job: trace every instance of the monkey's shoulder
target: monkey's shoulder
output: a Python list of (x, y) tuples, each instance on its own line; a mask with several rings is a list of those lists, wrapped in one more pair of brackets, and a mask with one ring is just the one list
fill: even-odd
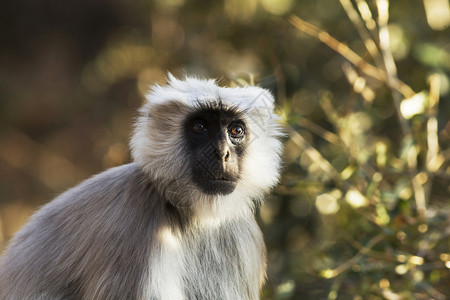
[[(56, 237), (68, 243), (78, 243), (86, 239), (101, 235), (116, 235), (132, 226), (138, 226), (137, 222), (148, 222), (145, 218), (145, 213), (153, 209), (151, 200), (154, 194), (151, 184), (136, 164), (132, 163), (109, 169), (86, 180), (66, 191), (38, 210), (18, 233), (11, 244), (19, 243), (28, 240), (29, 244), (39, 244), (43, 245), (55, 242)], [(107, 228), (115, 228), (114, 232)]]
[(55, 213), (67, 210), (73, 211), (81, 211), (85, 214), (85, 210), (93, 211), (99, 208), (105, 208), (109, 205), (112, 205), (124, 200), (131, 196), (137, 195), (131, 198), (137, 198), (144, 193), (150, 194), (153, 190), (149, 180), (135, 163), (131, 163), (109, 169), (101, 173), (95, 175), (83, 181), (77, 185), (67, 190), (39, 210), (40, 214), (45, 214), (51, 211)]
[[(124, 299), (130, 295), (138, 295), (140, 278), (145, 272), (146, 265), (141, 263), (147, 258), (152, 236), (152, 227), (156, 221), (148, 218), (152, 209), (148, 196), (152, 199), (151, 185), (135, 164), (128, 164), (105, 171), (86, 180), (65, 192), (36, 212), (12, 240), (3, 258), (0, 274), (0, 285), (14, 295), (21, 295), (17, 299), (43, 291), (48, 291), (48, 295), (73, 295), (77, 298), (84, 289), (88, 299), (98, 298), (90, 295), (100, 295), (105, 299), (115, 294), (118, 299)], [(98, 285), (105, 274), (110, 274), (111, 279), (107, 284)], [(130, 287), (131, 294), (127, 294), (126, 284)], [(111, 280), (117, 277), (122, 280), (118, 281)], [(94, 262), (96, 267), (90, 267)]]

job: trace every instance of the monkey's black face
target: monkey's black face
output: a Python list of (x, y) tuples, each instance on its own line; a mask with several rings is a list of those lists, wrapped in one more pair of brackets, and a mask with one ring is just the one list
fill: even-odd
[(245, 151), (246, 144), (248, 140), (248, 133), (245, 124), (236, 111), (229, 109), (203, 108), (188, 117), (185, 123), (188, 150), (191, 157), (191, 166), (193, 181), (201, 191), (209, 195), (220, 194), (226, 195), (233, 192), (240, 177), (241, 164)]

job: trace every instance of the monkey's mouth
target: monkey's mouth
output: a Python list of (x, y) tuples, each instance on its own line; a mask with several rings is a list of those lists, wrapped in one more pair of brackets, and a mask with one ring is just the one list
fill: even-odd
[(220, 194), (225, 195), (229, 194), (233, 192), (236, 186), (236, 182), (232, 180), (229, 178), (224, 177), (222, 178), (215, 178), (207, 180), (203, 186), (203, 191), (207, 193), (208, 194)]
[(226, 181), (233, 182), (236, 180), (234, 179), (230, 176), (224, 175), (220, 176), (212, 176), (214, 177), (210, 180), (217, 181)]
[(227, 195), (233, 192), (236, 187), (238, 179), (232, 174), (221, 173), (223, 174), (202, 174), (203, 176), (197, 178), (196, 183), (200, 190), (206, 194), (211, 195)]
[(210, 166), (207, 168), (200, 167), (194, 168), (192, 180), (199, 189), (202, 192), (208, 195), (227, 195), (231, 193), (235, 190), (239, 177), (238, 173), (231, 170), (224, 170), (224, 168), (220, 166)]

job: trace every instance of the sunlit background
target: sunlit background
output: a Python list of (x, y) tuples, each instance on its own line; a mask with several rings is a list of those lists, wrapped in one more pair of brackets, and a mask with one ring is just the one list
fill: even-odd
[(164, 83), (168, 71), (179, 77), (185, 73), (218, 78), (223, 85), (255, 83), (272, 91), (289, 137), (285, 141), (284, 175), (279, 186), (257, 214), (269, 249), (268, 282), (263, 292), (262, 299), (444, 299), (450, 295), (450, 80), (450, 10), (448, 0), (397, 1), (375, 0), (241, 0), (207, 1), (173, 0), (105, 1), (5, 0), (0, 13), (0, 249), (37, 208), (68, 188), (107, 168), (129, 162), (128, 140), (132, 122), (150, 84)]

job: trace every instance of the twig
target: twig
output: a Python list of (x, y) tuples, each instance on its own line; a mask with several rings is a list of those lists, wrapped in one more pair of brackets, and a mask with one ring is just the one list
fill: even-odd
[(395, 107), (398, 118), (403, 132), (405, 136), (411, 135), (411, 129), (406, 119), (402, 115), (400, 109), (400, 104), (402, 99), (402, 95), (392, 86), (397, 79), (397, 71), (395, 63), (390, 47), (389, 36), (389, 32), (387, 27), (389, 15), (388, 10), (389, 6), (389, 2), (386, 0), (377, 0), (378, 16), (380, 46), (384, 63), (385, 68), (387, 73), (387, 80), (386, 82), (391, 89)]
[(293, 14), (290, 18), (291, 24), (295, 26), (299, 30), (319, 39), (322, 42), (341, 55), (353, 64), (359, 68), (362, 72), (371, 77), (384, 82), (384, 74), (380, 70), (368, 63), (346, 45), (337, 40), (330, 35), (326, 32), (305, 21), (294, 15)]
[(298, 124), (303, 127), (309, 130), (315, 134), (321, 137), (330, 143), (336, 145), (340, 145), (341, 141), (339, 137), (335, 134), (325, 129), (305, 118), (301, 117), (298, 121)]
[(352, 86), (354, 91), (360, 94), (364, 99), (366, 104), (367, 103), (372, 103), (375, 97), (375, 92), (368, 86), (364, 77), (359, 76), (357, 72), (350, 63), (347, 62), (342, 64), (342, 68), (347, 79)]
[[(385, 71), (379, 69), (368, 63), (361, 57), (349, 48), (348, 46), (334, 38), (326, 32), (292, 14), (289, 20), (292, 25), (300, 31), (316, 38), (329, 47), (341, 55), (365, 74), (380, 81), (385, 82), (387, 76)], [(405, 98), (409, 98), (416, 94), (408, 85), (397, 79), (392, 82), (393, 87), (402, 93)]]
[(429, 77), (430, 88), (429, 97), (429, 102), (427, 114), (430, 116), (427, 123), (427, 143), (426, 166), (427, 171), (428, 169), (429, 176), (428, 180), (425, 186), (425, 193), (426, 199), (430, 199), (431, 189), (433, 180), (437, 170), (441, 167), (444, 161), (444, 157), (440, 155), (438, 131), (437, 110), (439, 100), (440, 88), (440, 77), (437, 73)]
[(354, 25), (362, 39), (365, 46), (378, 68), (383, 69), (383, 61), (381, 57), (380, 53), (375, 43), (361, 20), (360, 16), (354, 8), (352, 3), (348, 0), (340, 0), (341, 4), (349, 18)]
[(328, 277), (335, 277), (347, 270), (349, 269), (358, 262), (361, 258), (369, 253), (374, 246), (384, 238), (384, 234), (380, 233), (379, 234), (372, 238), (366, 245), (366, 246), (361, 247), (357, 254), (347, 261), (338, 267), (334, 269), (329, 272), (330, 276)]
[[(397, 71), (394, 59), (390, 48), (389, 37), (389, 32), (387, 27), (389, 16), (389, 4), (388, 0), (378, 0), (376, 1), (378, 12), (378, 20), (379, 32), (380, 46), (385, 67), (387, 74), (387, 83), (391, 90), (393, 100), (396, 113), (404, 135), (404, 138), (412, 138), (412, 131), (408, 122), (401, 113), (400, 109), (400, 105), (402, 98), (402, 96), (400, 92), (394, 88), (394, 83), (397, 79)], [(418, 173), (416, 165), (409, 166), (412, 176), (411, 180), (414, 193), (417, 211), (420, 217), (424, 217), (426, 210), (426, 197), (421, 174)]]
[(375, 38), (376, 34), (375, 32), (376, 26), (376, 24), (372, 16), (372, 14), (368, 5), (366, 1), (364, 0), (356, 0), (356, 3), (361, 16), (364, 21), (367, 28), (374, 36)]
[(309, 156), (312, 161), (316, 161), (324, 173), (327, 174), (330, 178), (336, 182), (341, 182), (340, 173), (332, 166), (330, 162), (323, 157), (318, 150), (317, 150), (312, 146), (298, 133), (290, 126), (286, 123), (286, 128), (289, 133), (292, 140), (296, 144)]
[(429, 77), (430, 86), (428, 112), (429, 118), (427, 124), (427, 138), (428, 150), (426, 158), (427, 169), (432, 172), (437, 170), (440, 167), (437, 164), (437, 157), (439, 153), (438, 129), (436, 116), (439, 99), (440, 83), (440, 77), (437, 73)]

